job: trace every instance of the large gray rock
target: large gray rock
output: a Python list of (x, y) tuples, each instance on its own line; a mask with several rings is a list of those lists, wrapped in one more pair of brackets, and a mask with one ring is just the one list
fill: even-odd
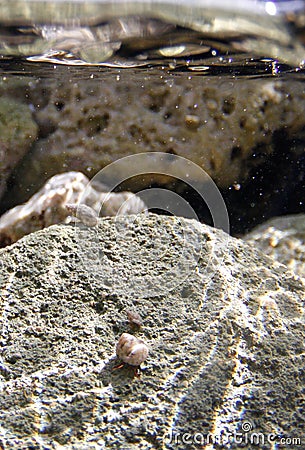
[[(1, 440), (3, 448), (22, 449), (101, 449), (105, 448), (134, 449), (198, 449), (183, 433), (196, 434), (197, 443), (207, 432), (216, 437), (223, 433), (224, 442), (229, 433), (241, 433), (250, 428), (266, 442), (258, 448), (270, 449), (275, 447), (268, 440), (269, 434), (301, 439), (304, 447), (304, 354), (304, 284), (282, 266), (242, 241), (230, 237), (220, 231), (187, 219), (150, 215), (100, 219), (98, 227), (56, 225), (30, 235), (0, 252), (2, 267), (1, 279), (3, 359), (1, 365)], [(135, 334), (151, 347), (148, 358), (142, 366), (140, 378), (134, 377), (134, 370), (128, 367), (116, 370), (115, 344), (122, 332), (130, 332), (127, 315), (130, 309), (141, 314), (143, 325)], [(206, 447), (211, 449), (240, 448), (240, 444), (222, 444)], [(249, 432), (244, 448), (252, 449)], [(169, 435), (175, 436), (175, 442), (170, 442)]]

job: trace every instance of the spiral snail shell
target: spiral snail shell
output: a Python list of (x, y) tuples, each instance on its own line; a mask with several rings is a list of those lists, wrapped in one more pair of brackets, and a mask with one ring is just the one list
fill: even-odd
[(146, 360), (149, 351), (147, 345), (140, 339), (128, 333), (123, 333), (119, 339), (116, 348), (116, 354), (123, 362), (133, 366), (140, 366), (141, 363)]

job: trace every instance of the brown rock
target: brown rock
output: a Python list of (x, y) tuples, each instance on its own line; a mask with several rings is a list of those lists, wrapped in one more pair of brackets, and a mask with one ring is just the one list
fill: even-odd
[[(34, 101), (35, 116), (42, 138), (36, 143), (33, 151), (16, 173), (16, 187), (13, 192), (16, 201), (24, 201), (25, 188), (37, 190), (45, 178), (67, 170), (81, 171), (91, 178), (99, 170), (115, 160), (128, 155), (150, 151), (174, 153), (192, 160), (200, 166), (222, 187), (245, 180), (250, 169), (265, 162), (274, 150), (274, 135), (284, 129), (287, 137), (302, 138), (305, 122), (305, 95), (302, 83), (288, 83), (280, 80), (242, 79), (220, 83), (217, 78), (188, 77), (184, 76), (179, 77), (167, 76), (130, 79), (130, 75), (122, 72), (118, 78), (109, 75), (103, 84), (98, 79), (73, 82), (64, 82), (45, 87), (49, 95), (47, 104), (41, 106), (39, 100)], [(157, 176), (153, 181), (167, 183), (169, 178)], [(19, 181), (24, 188), (19, 192)]]

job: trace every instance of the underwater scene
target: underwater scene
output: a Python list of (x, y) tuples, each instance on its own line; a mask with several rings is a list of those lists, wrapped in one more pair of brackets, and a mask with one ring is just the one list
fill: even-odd
[(0, 395), (0, 449), (28, 450), (173, 449), (305, 449), (305, 330), (304, 326), (305, 266), (305, 0), (213, 0), (52, 0), (0, 0), (0, 287), (1, 309)]

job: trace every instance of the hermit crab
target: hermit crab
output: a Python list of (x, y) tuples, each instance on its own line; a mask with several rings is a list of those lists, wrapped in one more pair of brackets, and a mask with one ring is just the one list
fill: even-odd
[(118, 369), (122, 367), (126, 364), (132, 366), (135, 370), (135, 374), (137, 377), (139, 373), (138, 370), (140, 365), (147, 359), (149, 351), (148, 346), (140, 339), (128, 333), (123, 333), (120, 337), (118, 342), (116, 346), (116, 353), (118, 358), (122, 360), (123, 363), (113, 369)]
[(73, 216), (80, 220), (83, 224), (87, 226), (92, 227), (96, 226), (98, 222), (98, 216), (94, 209), (84, 204), (66, 204), (65, 206), (68, 212)]

